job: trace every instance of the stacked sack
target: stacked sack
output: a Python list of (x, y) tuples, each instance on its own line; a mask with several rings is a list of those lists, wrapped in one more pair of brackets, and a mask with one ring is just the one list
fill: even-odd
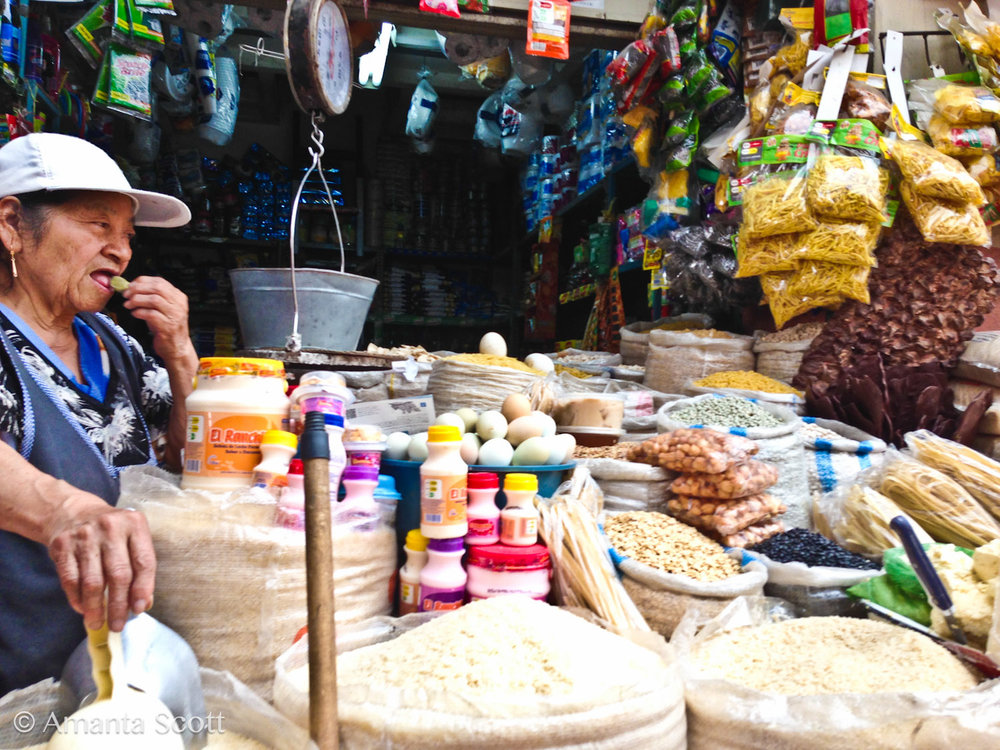
[(752, 459), (759, 449), (753, 440), (704, 428), (680, 428), (635, 446), (630, 452), (629, 459), (662, 467), (680, 473), (669, 485), (673, 494), (668, 501), (668, 510), (675, 518), (699, 529), (725, 546), (734, 547), (752, 546), (784, 531), (784, 525), (775, 517), (785, 512), (786, 507), (765, 491), (778, 481), (778, 471), (773, 465)]
[(955, 378), (948, 382), (953, 391), (955, 406), (964, 411), (982, 391), (989, 391), (993, 397), (993, 401), (977, 424), (973, 447), (996, 460), (1000, 455), (1000, 331), (976, 332), (966, 346), (953, 373)]

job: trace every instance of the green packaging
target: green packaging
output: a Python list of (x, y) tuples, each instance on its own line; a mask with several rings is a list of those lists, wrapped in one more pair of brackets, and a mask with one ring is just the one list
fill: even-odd
[(133, 50), (115, 43), (111, 43), (108, 50), (109, 56), (108, 107), (115, 111), (145, 120), (151, 120), (152, 102), (150, 88), (150, 78), (152, 67), (152, 55), (147, 52)]
[(83, 17), (66, 30), (66, 34), (71, 43), (80, 53), (89, 64), (96, 69), (100, 67), (104, 53), (102, 42), (108, 37), (111, 24), (112, 11), (111, 6), (112, 0), (100, 0), (85, 13)]

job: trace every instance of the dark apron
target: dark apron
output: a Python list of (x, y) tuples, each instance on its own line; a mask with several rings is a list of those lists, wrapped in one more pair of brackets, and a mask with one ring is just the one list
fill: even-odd
[[(58, 678), (69, 655), (85, 637), (82, 617), (71, 608), (60, 585), (55, 566), (45, 546), (9, 532), (0, 531), (0, 695), (50, 677)], [(23, 431), (21, 454), (39, 470), (102, 498), (111, 505), (115, 505), (119, 496), (118, 467), (110, 466), (73, 418), (62, 410), (50, 388), (42, 383), (24, 364), (0, 325), (0, 339), (15, 369), (23, 396)], [(106, 396), (111, 394), (117, 376), (124, 381), (127, 394), (137, 408), (140, 404), (139, 373), (123, 339), (97, 316), (82, 314), (82, 318), (103, 341), (109, 360), (111, 375)]]

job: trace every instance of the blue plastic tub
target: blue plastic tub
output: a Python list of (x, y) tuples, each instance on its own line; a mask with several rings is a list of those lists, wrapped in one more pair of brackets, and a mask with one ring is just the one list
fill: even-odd
[[(396, 529), (399, 554), (402, 560), (402, 550), (407, 532), (420, 526), (420, 477), (419, 470), (422, 462), (397, 460), (382, 458), (380, 473), (394, 477), (396, 484), (396, 489), (402, 497), (397, 509), (396, 518)], [(538, 478), (539, 487), (538, 494), (543, 497), (552, 497), (561, 483), (565, 472), (574, 468), (575, 462), (565, 464), (550, 466), (504, 466), (500, 467), (478, 466), (469, 466), (469, 472), (490, 472), (498, 474), (503, 486), (503, 475), (511, 473), (534, 473)], [(496, 497), (498, 507), (503, 508), (507, 500), (501, 488)]]

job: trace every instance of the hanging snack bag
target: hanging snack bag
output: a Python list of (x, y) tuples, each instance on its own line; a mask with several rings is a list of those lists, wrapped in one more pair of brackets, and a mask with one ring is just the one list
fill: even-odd
[(129, 115), (147, 121), (151, 119), (152, 103), (149, 82), (152, 69), (152, 55), (146, 52), (135, 51), (112, 42), (108, 47), (108, 108), (120, 113)]
[(806, 299), (820, 299), (838, 296), (850, 299), (855, 299), (865, 304), (871, 302), (867, 283), (871, 267), (809, 260), (802, 262), (788, 280), (788, 294)]
[(458, 0), (420, 0), (419, 7), (420, 11), (435, 13), (451, 17), (457, 18), (461, 17)]
[(943, 153), (952, 156), (975, 157), (996, 151), (1000, 142), (995, 128), (990, 125), (960, 124), (952, 123), (940, 115), (936, 114), (930, 118), (928, 130), (934, 148)]
[(806, 260), (872, 267), (876, 265), (874, 253), (880, 235), (880, 225), (875, 223), (848, 222), (820, 219), (818, 226), (812, 231), (798, 235), (800, 242), (790, 252), (790, 257), (794, 260), (804, 261)]
[(143, 13), (155, 14), (174, 15), (175, 11), (174, 5), (172, 0), (134, 0), (134, 5)]
[(622, 119), (628, 129), (632, 150), (635, 156), (637, 165), (641, 169), (649, 169), (652, 165), (654, 143), (658, 113), (649, 107), (640, 106), (632, 109), (625, 114)]
[(980, 186), (959, 161), (940, 152), (923, 142), (914, 140), (896, 140), (883, 142), (883, 146), (887, 148), (913, 192), (922, 195), (934, 197), (956, 202), (967, 202), (980, 206), (986, 201)]
[(654, 184), (643, 205), (643, 234), (650, 239), (657, 241), (666, 239), (669, 233), (679, 227), (678, 217), (686, 217), (691, 214), (692, 206), (696, 204), (691, 195), (690, 174), (687, 168), (675, 171), (661, 171), (657, 174)]
[[(840, 114), (840, 118), (868, 120), (881, 130), (885, 130), (891, 113), (891, 106), (883, 91), (885, 84), (884, 80), (870, 75), (864, 80), (860, 80), (852, 76), (847, 81), (842, 101)], [(870, 81), (880, 81), (882, 88), (878, 88)]]
[(798, 264), (795, 256), (802, 243), (803, 234), (799, 233), (774, 235), (756, 239), (751, 239), (741, 232), (736, 243), (736, 256), (739, 267), (734, 277), (742, 278), (764, 274), (795, 270)]
[(131, 24), (129, 14), (128, 0), (111, 0), (113, 12), (110, 25), (111, 27), (112, 38), (121, 42), (126, 42), (130, 40), (131, 36)]
[(569, 58), (570, 0), (531, 0), (528, 13), (528, 35), (526, 49), (526, 54), (564, 60)]
[(804, 167), (808, 156), (808, 142), (804, 137), (783, 135), (743, 141), (738, 157), (741, 169), (741, 180), (749, 182), (735, 198), (742, 203), (743, 219), (742, 230), (749, 239), (802, 231), (814, 228), (818, 224), (808, 208), (806, 196), (806, 171)]
[(67, 29), (66, 34), (72, 44), (92, 67), (99, 68), (104, 55), (104, 51), (101, 42), (108, 37), (111, 24), (112, 14), (111, 3), (115, 0), (102, 0), (89, 9), (80, 20)]
[(810, 209), (820, 216), (837, 219), (859, 221), (878, 224), (883, 221), (889, 181), (888, 171), (881, 164), (879, 143), (880, 135), (878, 129), (867, 120), (837, 120), (827, 139), (828, 145), (817, 158), (810, 171), (807, 182), (807, 200)]
[(986, 187), (997, 186), (1000, 182), (1000, 160), (996, 154), (991, 154), (979, 157), (968, 164), (968, 172), (981, 186)]
[(843, 303), (844, 299), (840, 294), (830, 293), (824, 296), (806, 297), (790, 293), (789, 282), (794, 272), (764, 274), (760, 276), (760, 283), (777, 328), (782, 328), (791, 320), (799, 315), (819, 307), (837, 308)]
[(907, 180), (900, 184), (901, 195), (913, 219), (925, 240), (932, 242), (985, 246), (990, 244), (991, 235), (976, 205), (942, 200), (919, 194)]
[(141, 48), (148, 49), (154, 52), (163, 48), (165, 41), (161, 21), (153, 15), (145, 13), (138, 9), (133, 0), (127, 0), (131, 29), (131, 38), (133, 43)]

